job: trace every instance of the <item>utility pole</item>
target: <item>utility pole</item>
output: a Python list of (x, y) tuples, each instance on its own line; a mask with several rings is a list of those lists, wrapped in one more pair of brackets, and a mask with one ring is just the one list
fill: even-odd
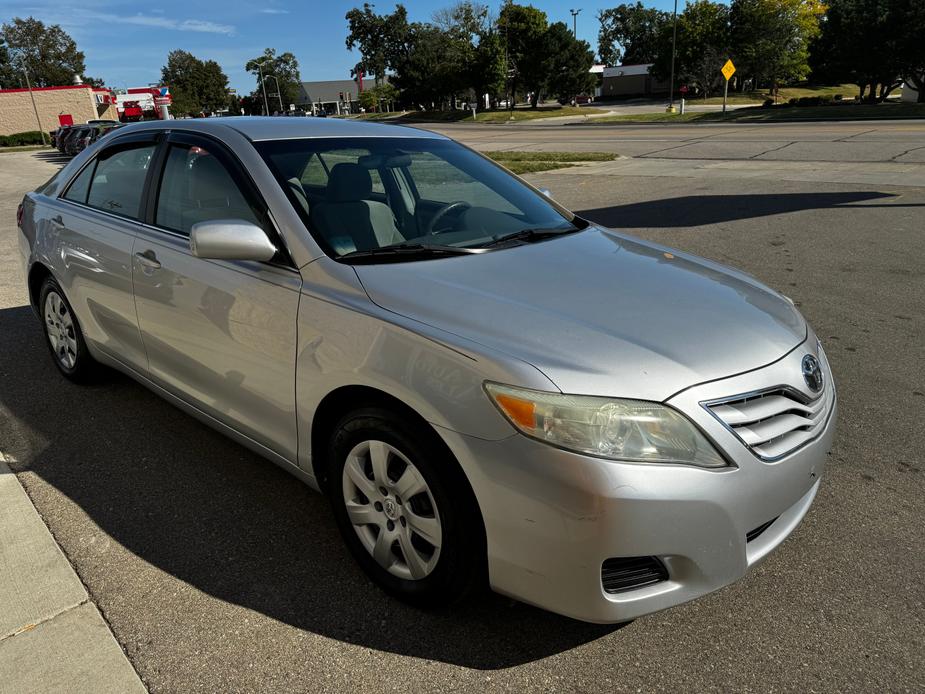
[(23, 71), (26, 78), (26, 82), (30, 97), (33, 107), (37, 122), (38, 128), (41, 134), (43, 145), (47, 145), (46, 136), (45, 132), (43, 128), (35, 100), (27, 68), (24, 61), (23, 64)]
[(673, 95), (675, 66), (676, 46), (677, 20), (677, 0), (674, 0), (673, 24), (672, 47), (672, 51), (670, 75), (670, 82), (669, 87), (670, 101), (668, 109), (669, 114), (675, 112)]
[(572, 9), (569, 10), (572, 16), (573, 20), (573, 35), (577, 40), (577, 15), (583, 10), (580, 8), (576, 10)]
[(265, 85), (265, 81), (263, 76), (262, 69), (263, 62), (257, 62), (258, 70), (260, 75), (260, 79), (262, 90), (265, 109), (265, 115), (269, 116), (269, 112), (267, 96)]

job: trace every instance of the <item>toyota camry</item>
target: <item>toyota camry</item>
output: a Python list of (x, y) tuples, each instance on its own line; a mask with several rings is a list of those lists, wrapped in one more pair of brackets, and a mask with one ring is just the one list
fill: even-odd
[(86, 383), (104, 366), (115, 368), (326, 494), (346, 544), (369, 577), (390, 594), (423, 607), (451, 603), (481, 586), (577, 619), (617, 623), (696, 598), (735, 581), (787, 538), (808, 511), (819, 487), (834, 428), (837, 395), (824, 350), (791, 300), (742, 272), (590, 223), (485, 157), (445, 137), (416, 129), (330, 119), (231, 118), (143, 123), (120, 129), (81, 153), (44, 186), (26, 195), (19, 210), (20, 245), (29, 294), (56, 368), (67, 378)]

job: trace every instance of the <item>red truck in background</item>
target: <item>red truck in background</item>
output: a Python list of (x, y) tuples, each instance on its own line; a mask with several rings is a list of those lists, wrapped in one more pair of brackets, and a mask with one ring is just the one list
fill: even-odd
[(162, 107), (170, 105), (171, 101), (169, 88), (165, 86), (129, 88), (123, 93), (119, 93), (116, 97), (119, 119), (123, 122), (133, 122), (143, 120), (159, 119), (165, 117)]
[(144, 112), (138, 101), (126, 101), (121, 104), (119, 116), (122, 122), (134, 122), (142, 120), (144, 116)]

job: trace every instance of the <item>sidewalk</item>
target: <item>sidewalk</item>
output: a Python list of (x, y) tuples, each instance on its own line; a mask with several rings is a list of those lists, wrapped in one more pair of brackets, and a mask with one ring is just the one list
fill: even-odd
[(145, 693), (145, 688), (76, 574), (60, 549), (0, 452), (0, 694), (65, 692), (69, 694), (88, 693)]

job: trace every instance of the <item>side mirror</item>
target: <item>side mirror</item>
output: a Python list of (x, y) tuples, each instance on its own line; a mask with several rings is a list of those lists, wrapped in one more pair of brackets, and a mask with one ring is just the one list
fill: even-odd
[(543, 194), (546, 198), (552, 199), (552, 194), (550, 190), (546, 188), (538, 188), (539, 192)]
[(210, 259), (268, 261), (276, 255), (277, 249), (267, 236), (264, 230), (250, 222), (236, 219), (223, 219), (200, 222), (192, 225), (189, 241), (191, 252), (195, 257)]

